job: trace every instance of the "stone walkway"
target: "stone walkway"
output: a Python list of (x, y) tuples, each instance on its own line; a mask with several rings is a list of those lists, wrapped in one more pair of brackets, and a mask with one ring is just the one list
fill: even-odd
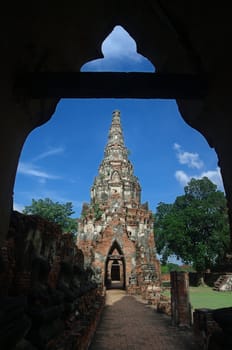
[(154, 307), (149, 305), (139, 297), (129, 296), (122, 290), (107, 290), (106, 305), (103, 311), (102, 317), (97, 329), (96, 333), (89, 350), (150, 350), (196, 350), (200, 348), (194, 342), (192, 334), (190, 330), (181, 330), (171, 326), (171, 322), (170, 317), (162, 314), (158, 314), (154, 309)]

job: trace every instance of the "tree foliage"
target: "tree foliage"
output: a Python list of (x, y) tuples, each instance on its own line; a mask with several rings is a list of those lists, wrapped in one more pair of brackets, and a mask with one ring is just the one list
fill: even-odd
[(182, 271), (191, 272), (195, 270), (190, 266), (188, 265), (180, 265), (173, 263), (167, 262), (169, 263), (167, 263), (163, 265), (161, 265), (161, 272), (162, 274), (169, 273), (172, 271)]
[(162, 260), (164, 264), (170, 255), (174, 254), (186, 264), (191, 263), (197, 271), (203, 271), (214, 266), (222, 261), (226, 252), (229, 247), (229, 228), (226, 201), (223, 192), (217, 190), (217, 186), (210, 181), (206, 176), (200, 180), (192, 179), (184, 189), (184, 195), (178, 196), (173, 204), (159, 203), (156, 210), (154, 227), (155, 231), (157, 249), (158, 253), (162, 255)]
[(61, 226), (63, 232), (69, 232), (73, 233), (77, 231), (77, 224), (76, 220), (70, 217), (74, 213), (73, 208), (73, 203), (69, 202), (62, 204), (58, 202), (54, 202), (48, 198), (43, 199), (38, 200), (32, 199), (32, 204), (24, 208), (23, 213), (25, 214), (38, 215), (44, 218)]

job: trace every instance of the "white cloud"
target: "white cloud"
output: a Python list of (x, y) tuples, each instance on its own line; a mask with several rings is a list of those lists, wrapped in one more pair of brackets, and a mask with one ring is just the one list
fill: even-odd
[(23, 208), (24, 210), (25, 205), (14, 202), (13, 207), (14, 210), (20, 212), (22, 212)]
[(183, 150), (180, 144), (176, 143), (173, 144), (173, 148), (176, 152), (176, 155), (180, 164), (182, 164), (186, 165), (190, 168), (195, 168), (193, 169), (201, 170), (200, 174), (189, 175), (185, 171), (181, 170), (177, 170), (174, 175), (176, 179), (182, 186), (186, 186), (188, 183), (192, 178), (199, 179), (203, 178), (204, 177), (208, 177), (213, 183), (217, 185), (218, 189), (224, 191), (223, 183), (220, 171), (220, 169), (218, 166), (216, 169), (212, 170), (203, 171), (204, 163), (200, 158), (200, 157), (198, 153), (194, 153), (188, 152)]
[(191, 179), (185, 172), (181, 170), (177, 170), (175, 173), (175, 177), (179, 183), (183, 186), (187, 186), (186, 185), (190, 180)]
[(178, 182), (183, 186), (186, 186), (189, 181), (193, 178), (198, 179), (200, 179), (204, 177), (208, 177), (213, 183), (217, 185), (218, 189), (224, 191), (224, 189), (220, 170), (218, 167), (214, 170), (210, 170), (203, 172), (199, 175), (193, 175), (191, 176), (189, 175), (185, 172), (181, 170), (177, 170), (175, 173), (175, 177)]
[(220, 170), (219, 166), (218, 168), (217, 166), (216, 170), (209, 170), (201, 174), (201, 178), (205, 176), (209, 178), (213, 183), (217, 185), (217, 186), (220, 190), (224, 190), (222, 178)]
[(18, 169), (18, 173), (20, 174), (37, 177), (40, 178), (40, 181), (44, 181), (47, 179), (60, 179), (60, 177), (55, 175), (50, 174), (44, 171), (39, 170), (38, 167), (35, 166), (31, 164), (22, 162), (19, 162)]
[(49, 150), (42, 153), (37, 156), (33, 159), (35, 161), (46, 158), (50, 156), (62, 154), (64, 153), (64, 148), (62, 147), (57, 147), (55, 148), (50, 148)]
[(180, 164), (184, 164), (191, 168), (201, 169), (204, 165), (203, 161), (200, 158), (198, 153), (193, 153), (185, 151), (183, 151), (180, 145), (176, 143), (175, 142), (173, 147), (176, 152), (177, 150), (176, 155)]
[(182, 152), (183, 153), (179, 153), (178, 156), (179, 161), (181, 164), (185, 164), (189, 166), (191, 168), (195, 168), (199, 169), (203, 167), (204, 164), (203, 161), (200, 160), (199, 156), (200, 155), (196, 153)]

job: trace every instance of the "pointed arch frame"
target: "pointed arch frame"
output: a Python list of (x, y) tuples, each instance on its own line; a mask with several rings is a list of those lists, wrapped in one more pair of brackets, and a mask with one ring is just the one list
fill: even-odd
[(119, 260), (122, 261), (123, 271), (123, 289), (127, 288), (126, 287), (126, 261), (122, 248), (119, 243), (117, 239), (114, 239), (111, 246), (108, 251), (105, 262), (105, 268), (104, 275), (105, 273), (104, 282), (106, 287), (107, 285), (107, 273), (109, 261), (112, 260), (110, 257), (111, 256), (115, 248), (116, 249), (121, 257)]

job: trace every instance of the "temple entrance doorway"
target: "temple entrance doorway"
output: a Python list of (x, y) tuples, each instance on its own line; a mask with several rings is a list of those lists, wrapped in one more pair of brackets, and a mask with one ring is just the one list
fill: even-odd
[(105, 285), (107, 289), (124, 289), (125, 287), (125, 262), (124, 255), (118, 243), (115, 241), (110, 249), (106, 260), (105, 269)]
[(120, 265), (118, 260), (114, 260), (111, 267), (111, 281), (120, 281)]

